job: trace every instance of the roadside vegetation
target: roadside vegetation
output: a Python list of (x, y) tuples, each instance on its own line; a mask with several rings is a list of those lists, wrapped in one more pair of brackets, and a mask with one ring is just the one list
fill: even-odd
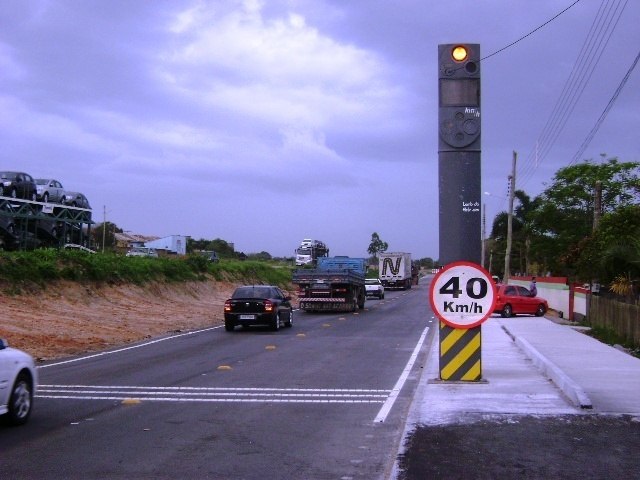
[[(621, 162), (615, 157), (599, 161), (587, 161), (560, 169), (542, 193), (533, 199), (522, 190), (514, 191), (515, 203), (512, 219), (512, 243), (509, 274), (565, 276), (572, 282), (597, 283), (615, 295), (632, 299), (638, 297), (640, 276), (640, 171), (640, 162)], [(485, 260), (485, 264), (490, 264), (493, 274), (504, 276), (508, 213), (502, 211), (494, 220), (490, 238), (486, 240), (485, 251), (492, 261)]]
[(184, 257), (166, 257), (162, 258), (138, 257), (127, 257), (123, 255), (109, 252), (92, 254), (73, 250), (40, 249), (32, 251), (0, 252), (0, 288), (6, 293), (19, 294), (23, 289), (37, 286), (44, 288), (51, 282), (66, 280), (80, 282), (115, 284), (131, 283), (139, 285), (155, 281), (174, 282), (216, 280), (237, 281), (245, 283), (268, 283), (285, 287), (290, 283), (292, 266), (278, 261), (243, 260), (224, 259), (213, 264), (199, 254), (190, 254)]
[(636, 357), (640, 358), (640, 346), (634, 344), (634, 343), (623, 337), (614, 330), (610, 328), (606, 328), (597, 326), (590, 326), (590, 330), (584, 332), (588, 335), (598, 340), (611, 346), (619, 345), (624, 348), (627, 352)]

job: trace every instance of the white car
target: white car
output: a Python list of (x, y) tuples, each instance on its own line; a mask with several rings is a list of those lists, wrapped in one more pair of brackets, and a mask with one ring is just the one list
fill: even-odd
[(367, 296), (375, 296), (380, 299), (384, 299), (384, 287), (379, 279), (375, 278), (366, 278), (365, 281), (365, 288)]
[(0, 338), (0, 415), (5, 416), (10, 425), (20, 425), (26, 423), (32, 411), (34, 393), (37, 386), (38, 377), (34, 359), (27, 353), (17, 349), (9, 347), (6, 340)]
[(49, 202), (62, 203), (65, 196), (65, 191), (63, 185), (58, 180), (52, 179), (35, 179), (37, 192), (37, 200), (47, 203)]
[(126, 254), (127, 257), (138, 257), (136, 256), (158, 258), (158, 253), (154, 248), (146, 247), (132, 247)]

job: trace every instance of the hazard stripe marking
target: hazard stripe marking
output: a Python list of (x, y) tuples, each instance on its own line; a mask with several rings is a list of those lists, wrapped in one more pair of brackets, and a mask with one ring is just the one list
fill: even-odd
[(440, 376), (441, 380), (457, 381), (477, 381), (481, 380), (481, 332), (480, 327), (476, 327), (468, 329), (459, 329), (451, 327), (440, 321)]

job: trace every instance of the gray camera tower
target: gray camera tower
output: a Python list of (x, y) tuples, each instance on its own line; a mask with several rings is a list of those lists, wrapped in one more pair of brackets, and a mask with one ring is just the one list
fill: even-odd
[(439, 185), (439, 258), (441, 265), (463, 260), (479, 264), (481, 259), (481, 179), (480, 54), (480, 44), (440, 44), (438, 48), (439, 71), (438, 78), (439, 114), (438, 118), (439, 132), (438, 163)]

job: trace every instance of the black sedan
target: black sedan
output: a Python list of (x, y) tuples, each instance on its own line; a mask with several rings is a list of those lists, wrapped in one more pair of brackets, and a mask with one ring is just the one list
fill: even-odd
[(5, 172), (0, 172), (0, 196), (7, 196), (35, 201), (37, 198), (37, 187), (35, 181), (31, 175), (23, 172), (13, 172), (7, 171)]
[(263, 325), (270, 326), (272, 330), (277, 331), (282, 324), (287, 327), (291, 327), (293, 323), (293, 312), (291, 304), (291, 297), (286, 295), (281, 289), (275, 286), (263, 285), (251, 285), (237, 287), (231, 298), (225, 301), (224, 308), (225, 329), (232, 332), (237, 324), (246, 327), (254, 325)]
[(70, 206), (75, 207), (87, 209), (91, 209), (91, 207), (88, 200), (84, 194), (77, 192), (66, 192), (63, 197), (62, 203)]

